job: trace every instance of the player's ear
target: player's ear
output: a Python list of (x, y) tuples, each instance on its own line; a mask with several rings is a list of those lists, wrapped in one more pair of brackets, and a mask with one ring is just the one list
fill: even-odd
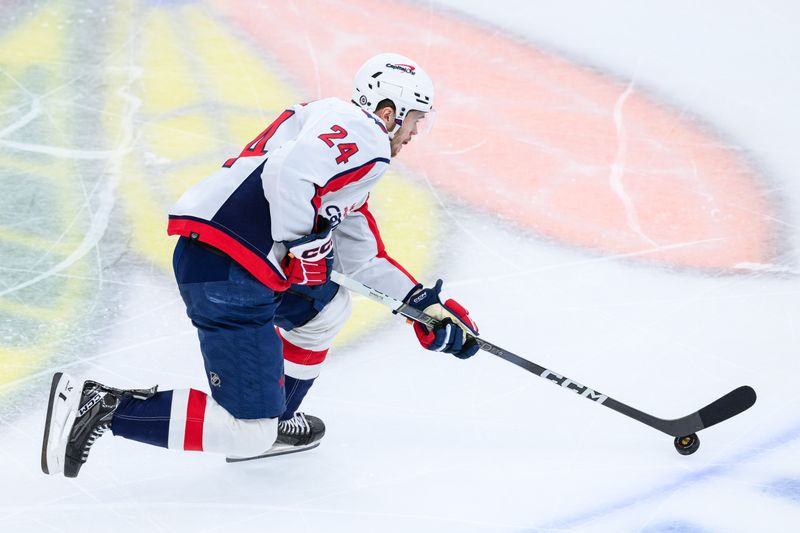
[(386, 105), (377, 109), (375, 113), (384, 123), (389, 131), (393, 129), (395, 125), (395, 111), (392, 106)]

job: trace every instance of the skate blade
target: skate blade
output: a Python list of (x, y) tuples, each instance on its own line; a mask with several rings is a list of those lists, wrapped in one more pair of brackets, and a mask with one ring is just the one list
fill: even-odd
[(51, 385), (42, 446), (41, 465), (43, 473), (51, 475), (61, 473), (64, 469), (66, 447), (70, 430), (73, 424), (77, 413), (80, 396), (80, 386), (76, 380), (67, 374), (59, 372), (53, 376)]
[(313, 449), (319, 446), (321, 442), (319, 441), (305, 446), (291, 446), (272, 448), (265, 453), (257, 456), (238, 458), (240, 457), (226, 457), (226, 463), (234, 463), (269, 458), (278, 456), (292, 454)]

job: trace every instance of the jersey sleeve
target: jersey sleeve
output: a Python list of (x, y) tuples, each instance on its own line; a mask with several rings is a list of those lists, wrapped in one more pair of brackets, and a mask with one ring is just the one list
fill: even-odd
[(365, 202), (362, 206), (349, 214), (333, 232), (336, 268), (346, 275), (364, 284), (379, 290), (399, 300), (403, 299), (417, 283), (414, 277), (401, 265), (388, 255), (380, 235), (376, 221)]

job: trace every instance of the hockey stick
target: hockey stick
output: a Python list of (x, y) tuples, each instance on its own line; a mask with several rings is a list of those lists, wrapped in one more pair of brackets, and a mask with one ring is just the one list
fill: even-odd
[[(696, 451), (700, 441), (694, 433), (724, 421), (750, 408), (756, 402), (756, 393), (750, 386), (742, 386), (737, 388), (697, 411), (681, 418), (669, 420), (655, 417), (625, 404), (562, 375), (521, 357), (479, 337), (474, 337), (481, 349), (595, 402), (649, 426), (675, 438), (675, 445), (678, 452), (687, 455)], [(331, 276), (332, 280), (339, 285), (388, 307), (398, 314), (431, 327), (437, 325), (436, 319), (403, 302), (334, 271)]]

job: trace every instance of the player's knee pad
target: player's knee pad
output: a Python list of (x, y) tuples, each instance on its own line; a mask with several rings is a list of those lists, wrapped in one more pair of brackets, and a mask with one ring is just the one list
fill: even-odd
[(280, 334), (287, 341), (293, 345), (306, 350), (322, 351), (330, 348), (334, 339), (344, 325), (351, 313), (352, 307), (349, 291), (340, 289), (333, 298), (319, 313), (306, 323), (302, 325), (289, 330), (281, 329)]

